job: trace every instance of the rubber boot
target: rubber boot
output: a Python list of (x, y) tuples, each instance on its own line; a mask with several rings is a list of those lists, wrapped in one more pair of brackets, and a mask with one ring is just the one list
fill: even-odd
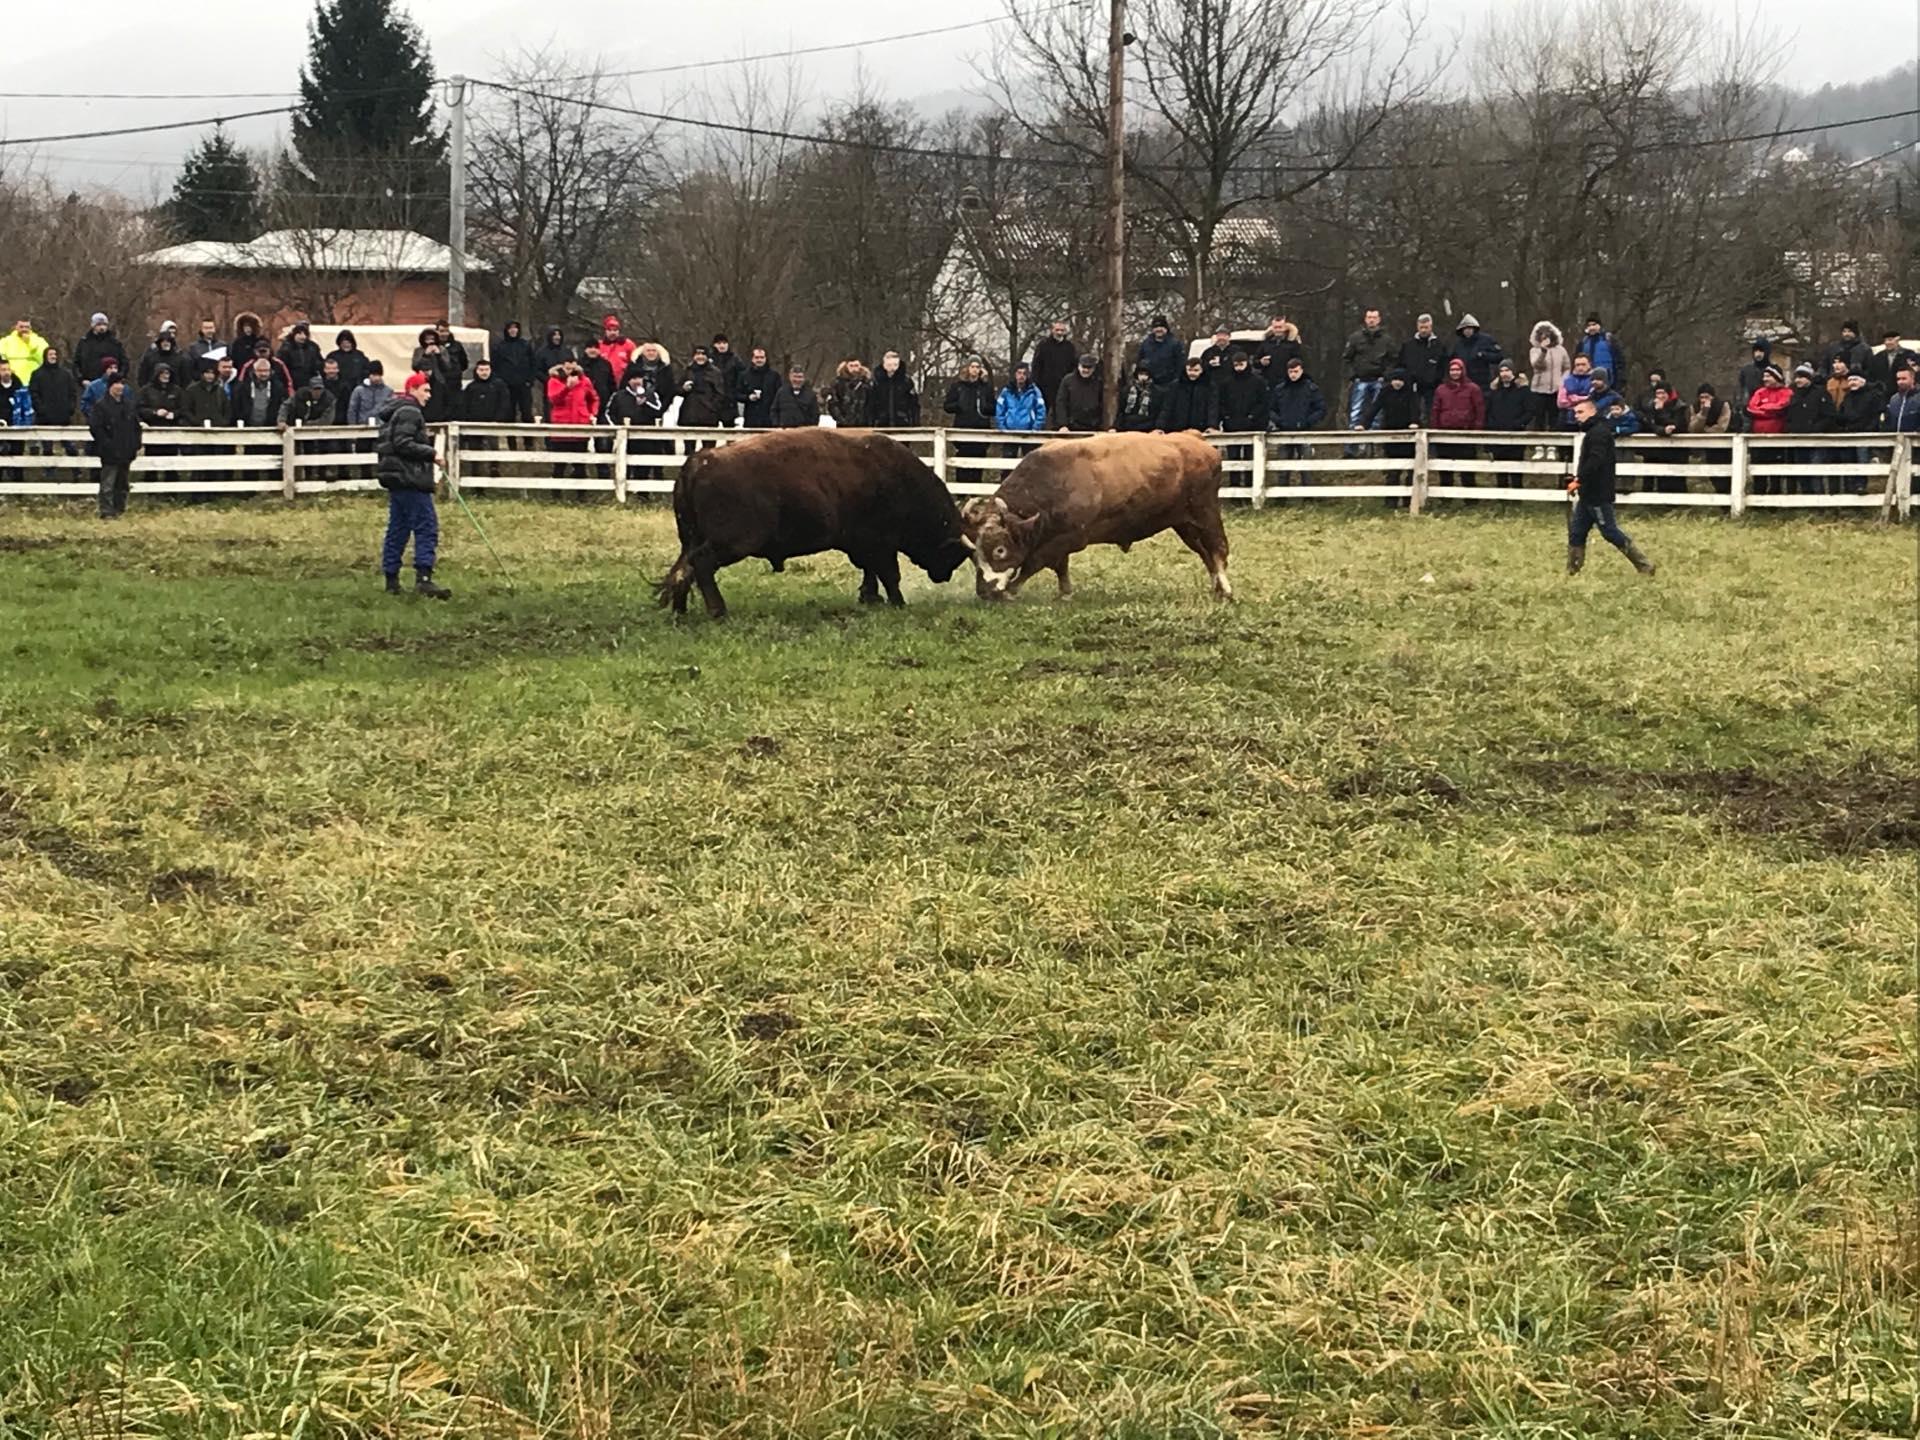
[(419, 569), (417, 573), (415, 593), (424, 597), (436, 599), (451, 599), (452, 591), (433, 582), (431, 569)]
[(1634, 543), (1629, 543), (1624, 552), (1626, 556), (1640, 574), (1647, 577), (1653, 577), (1656, 572), (1656, 567)]
[(397, 572), (386, 572), (384, 577), (386, 593), (396, 595), (402, 593)]
[(1577, 575), (1581, 570), (1584, 564), (1586, 549), (1585, 545), (1577, 545), (1569, 544), (1567, 556), (1567, 569), (1566, 573), (1570, 576)]

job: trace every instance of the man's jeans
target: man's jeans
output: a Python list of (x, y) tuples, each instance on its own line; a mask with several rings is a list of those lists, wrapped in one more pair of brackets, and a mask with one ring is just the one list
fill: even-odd
[(1617, 522), (1614, 503), (1590, 503), (1583, 499), (1577, 499), (1569, 515), (1568, 534), (1569, 545), (1584, 546), (1592, 529), (1598, 528), (1603, 538), (1624, 552), (1632, 542)]
[[(1361, 418), (1367, 407), (1383, 388), (1384, 381), (1380, 379), (1355, 379), (1350, 382), (1348, 402), (1348, 430), (1358, 427), (1361, 423)], [(1349, 445), (1344, 448), (1345, 457), (1352, 458), (1360, 454), (1360, 447)], [(1369, 428), (1380, 429), (1382, 417), (1377, 412)]]

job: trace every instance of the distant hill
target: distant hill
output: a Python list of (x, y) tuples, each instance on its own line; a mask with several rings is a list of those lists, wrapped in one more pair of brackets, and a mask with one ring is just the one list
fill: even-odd
[[(1843, 85), (1825, 85), (1817, 91), (1789, 94), (1787, 125), (1795, 127), (1867, 115), (1920, 108), (1920, 66), (1911, 61), (1877, 77)], [(1920, 140), (1920, 118), (1912, 117), (1832, 131), (1797, 142), (1803, 144), (1824, 142), (1852, 156), (1863, 157), (1892, 149), (1905, 141)]]

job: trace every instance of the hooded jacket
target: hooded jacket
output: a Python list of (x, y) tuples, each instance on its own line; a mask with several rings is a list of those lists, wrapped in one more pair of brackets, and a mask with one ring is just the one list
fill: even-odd
[(753, 366), (749, 364), (742, 368), (736, 380), (735, 399), (741, 409), (743, 424), (746, 428), (770, 429), (773, 402), (775, 394), (783, 382), (779, 373), (770, 365)]
[(157, 366), (164, 363), (172, 366), (176, 380), (181, 373), (181, 361), (176, 340), (171, 332), (162, 332), (144, 354), (139, 364), (136, 379), (142, 388), (152, 381)]
[(1169, 387), (1163, 397), (1155, 428), (1169, 432), (1189, 430), (1206, 431), (1216, 428), (1219, 422), (1219, 386), (1204, 372), (1197, 378), (1190, 378), (1184, 374)]
[(30, 385), (21, 381), (17, 376), (11, 376), (8, 380), (0, 383), (0, 426), (11, 428), (27, 428), (33, 425), (33, 406)]
[(994, 392), (990, 381), (984, 374), (977, 380), (957, 379), (948, 386), (942, 409), (952, 418), (953, 428), (978, 429), (992, 428), (994, 418)]
[(1271, 389), (1267, 427), (1279, 431), (1302, 431), (1317, 428), (1326, 417), (1327, 407), (1323, 393), (1317, 385), (1304, 371), (1298, 382), (1284, 377)]
[(1249, 364), (1245, 370), (1233, 369), (1220, 385), (1220, 424), (1222, 429), (1229, 432), (1259, 431), (1268, 428), (1270, 417), (1270, 389), (1264, 377)]
[(508, 322), (495, 344), (492, 355), (495, 376), (506, 386), (519, 388), (532, 384), (536, 372), (533, 347), (524, 335), (519, 321)]
[(265, 380), (259, 380), (250, 373), (235, 378), (230, 395), (230, 405), (233, 425), (255, 427), (276, 424), (289, 393), (277, 369), (271, 369)]
[(1550, 322), (1544, 320), (1536, 323), (1531, 333), (1528, 356), (1530, 369), (1528, 387), (1533, 394), (1555, 395), (1569, 371), (1571, 358), (1565, 347), (1560, 331)]
[(868, 393), (871, 385), (863, 367), (849, 361), (841, 363), (837, 370), (835, 379), (828, 389), (825, 401), (827, 412), (839, 427), (862, 427), (868, 424)]
[(125, 347), (112, 329), (108, 328), (98, 336), (90, 331), (78, 341), (71, 352), (76, 376), (84, 383), (90, 383), (99, 378), (103, 371), (104, 361), (110, 357), (118, 361), (120, 373), (131, 376), (131, 368)]
[(1405, 372), (1396, 369), (1386, 377), (1386, 382), (1364, 409), (1359, 421), (1360, 429), (1372, 429), (1377, 416), (1382, 430), (1404, 430), (1415, 428), (1418, 416), (1418, 395), (1409, 383), (1396, 390), (1391, 382), (1396, 378), (1406, 381)]
[(1061, 382), (1075, 371), (1080, 350), (1072, 338), (1055, 340), (1050, 333), (1034, 344), (1030, 369), (1030, 380), (1044, 401), (1049, 403), (1057, 396)]
[[(370, 358), (358, 348), (356, 338), (351, 330), (343, 329), (336, 335), (336, 348), (324, 358), (334, 360), (338, 366), (340, 390), (344, 393), (355, 393), (369, 374)], [(348, 342), (352, 342), (352, 348), (347, 348)]]
[(71, 424), (78, 404), (79, 388), (72, 371), (62, 363), (43, 363), (36, 368), (28, 387), (38, 424), (45, 426), (65, 426)]
[(869, 420), (874, 426), (884, 428), (912, 428), (920, 425), (920, 401), (904, 366), (890, 374), (883, 367), (874, 372), (868, 396)]
[(324, 387), (316, 390), (309, 385), (289, 397), (280, 411), (279, 423), (289, 426), (330, 426), (339, 423), (338, 402), (333, 393)]
[[(636, 362), (640, 346), (639, 342), (622, 334), (619, 338), (608, 338), (608, 326), (603, 319), (601, 334), (598, 342), (601, 352), (616, 375), (621, 378), (623, 386), (626, 371)], [(670, 387), (660, 387), (660, 393), (664, 398), (670, 391)], [(653, 374), (650, 378), (657, 386), (659, 377)], [(609, 315), (608, 319), (617, 322), (617, 317)]]
[(1304, 350), (1298, 327), (1288, 321), (1277, 334), (1269, 330), (1260, 343), (1255, 359), (1258, 370), (1270, 387), (1281, 383), (1285, 379), (1287, 363), (1296, 358), (1304, 358)]
[(140, 387), (138, 406), (141, 421), (147, 426), (177, 426), (181, 424), (182, 390), (173, 382), (170, 364), (163, 362), (149, 382)]
[(313, 375), (320, 373), (325, 358), (317, 345), (312, 341), (308, 327), (296, 324), (279, 347), (278, 358), (286, 368), (293, 391), (305, 389)]
[(401, 393), (392, 396), (379, 414), (379, 435), (376, 447), (378, 482), (383, 489), (432, 493), (435, 487), (434, 463), (435, 455), (423, 409), (412, 396)]
[(678, 423), (687, 427), (720, 427), (732, 418), (733, 403), (724, 372), (710, 361), (702, 362), (696, 360), (688, 365), (682, 375), (682, 392)]
[(631, 384), (624, 386), (609, 399), (606, 406), (607, 419), (616, 426), (656, 426), (660, 424), (665, 408), (662, 397), (637, 374), (633, 377), (641, 382), (637, 388)]
[(228, 345), (229, 356), (234, 360), (236, 367), (240, 366), (245, 358), (251, 358), (254, 354), (256, 345), (265, 335), (264, 324), (259, 314), (249, 311), (241, 311), (235, 318), (235, 328), (233, 336)]
[(995, 406), (994, 419), (995, 428), (1002, 431), (1037, 431), (1045, 428), (1047, 413), (1045, 402), (1037, 385), (1029, 378), (1024, 385), (1010, 384), (1000, 390)]
[(1534, 402), (1531, 390), (1516, 377), (1511, 383), (1502, 383), (1497, 373), (1495, 381), (1485, 393), (1486, 411), (1486, 426), (1487, 430), (1516, 432), (1528, 430), (1532, 422)]
[(1695, 406), (1690, 412), (1687, 427), (1689, 434), (1719, 434), (1728, 432), (1733, 417), (1732, 406), (1711, 393), (1706, 404)]
[(1837, 387), (1830, 380), (1827, 389), (1832, 405), (1833, 414), (1830, 429), (1836, 432), (1865, 432), (1874, 430), (1883, 404), (1883, 393), (1861, 376), (1862, 383), (1856, 387), (1843, 383)]
[[(1491, 384), (1494, 372), (1505, 355), (1497, 341), (1478, 325), (1476, 318), (1471, 313), (1463, 315), (1456, 329), (1456, 338), (1451, 348), (1449, 359), (1460, 359), (1465, 366), (1466, 380), (1483, 390)], [(1475, 332), (1470, 336), (1465, 333), (1470, 327)]]
[(599, 416), (603, 403), (592, 381), (584, 373), (577, 375), (549, 376), (545, 389), (549, 421), (555, 425), (588, 426), (594, 424)]
[(1075, 431), (1099, 431), (1104, 417), (1104, 381), (1097, 371), (1089, 376), (1082, 376), (1077, 367), (1059, 382), (1050, 414), (1052, 428)]
[(1432, 397), (1429, 424), (1433, 430), (1479, 430), (1485, 428), (1485, 397), (1481, 387), (1471, 380), (1464, 360), (1456, 355), (1449, 363), (1448, 378), (1437, 387)]
[(551, 370), (569, 360), (579, 358), (574, 348), (566, 343), (563, 330), (556, 325), (548, 328), (541, 344), (532, 351), (532, 361), (536, 378), (542, 381), (549, 377)]
[(1784, 412), (1784, 433), (1802, 435), (1823, 433), (1833, 427), (1834, 411), (1829, 392), (1815, 380), (1804, 387), (1792, 386)]

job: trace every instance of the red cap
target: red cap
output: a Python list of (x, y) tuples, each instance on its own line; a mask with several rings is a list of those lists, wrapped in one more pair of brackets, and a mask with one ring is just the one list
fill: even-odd
[(431, 378), (428, 374), (421, 372), (415, 372), (410, 374), (403, 387), (404, 393), (410, 394), (419, 389), (431, 385)]
[(603, 330), (618, 328), (620, 324), (619, 316), (615, 313), (609, 312), (603, 318)]

